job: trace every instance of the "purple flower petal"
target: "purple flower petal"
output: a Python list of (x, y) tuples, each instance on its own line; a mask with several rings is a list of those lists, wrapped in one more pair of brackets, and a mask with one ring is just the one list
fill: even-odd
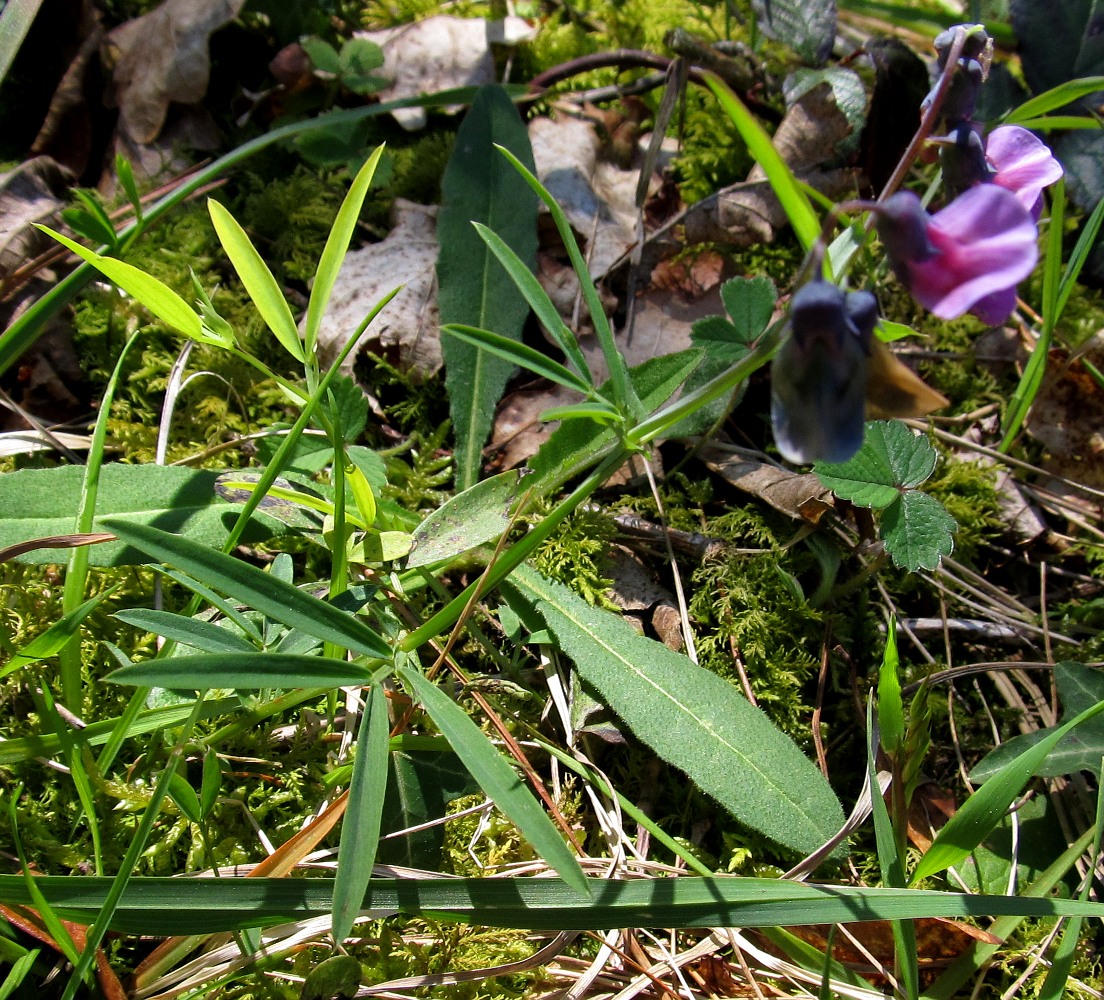
[(1044, 143), (1029, 131), (1017, 126), (1000, 126), (988, 136), (985, 148), (986, 158), (995, 171), (994, 183), (1013, 192), (1026, 208), (1038, 217), (1034, 209), (1039, 203), (1043, 189), (1063, 177), (1063, 168)]
[(965, 192), (932, 217), (927, 216), (913, 192), (900, 192), (885, 202), (879, 214), (878, 228), (894, 271), (921, 305), (942, 319), (953, 319), (971, 310), (993, 326), (1005, 320), (1015, 306), (1015, 286), (1032, 272), (1038, 258), (1036, 225), (1029, 212), (1010, 191), (993, 184), (982, 184)]

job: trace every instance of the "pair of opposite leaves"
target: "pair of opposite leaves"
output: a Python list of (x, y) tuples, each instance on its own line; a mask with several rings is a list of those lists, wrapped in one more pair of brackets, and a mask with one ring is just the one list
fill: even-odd
[(865, 420), (923, 416), (948, 404), (948, 400), (905, 366), (873, 333), (879, 319), (876, 299), (870, 292), (847, 292), (822, 279), (814, 279), (796, 291), (791, 300), (788, 332), (772, 363), (772, 420), (776, 441), (784, 458), (796, 463), (848, 461), (862, 446)]

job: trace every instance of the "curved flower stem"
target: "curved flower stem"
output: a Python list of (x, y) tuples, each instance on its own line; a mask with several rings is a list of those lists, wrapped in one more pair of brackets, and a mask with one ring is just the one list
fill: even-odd
[(882, 202), (889, 198), (902, 183), (907, 172), (916, 158), (922, 145), (930, 135), (941, 111), (945, 97), (957, 68), (967, 37), (967, 29), (960, 24), (955, 30), (955, 35), (944, 67), (937, 84), (931, 93), (930, 103), (917, 131), (894, 171), (876, 200)]

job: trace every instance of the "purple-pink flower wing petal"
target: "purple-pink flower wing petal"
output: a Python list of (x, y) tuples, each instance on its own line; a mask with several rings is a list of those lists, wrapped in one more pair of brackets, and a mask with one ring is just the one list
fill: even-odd
[(1044, 188), (1063, 177), (1063, 168), (1044, 143), (1029, 131), (1017, 126), (1000, 126), (987, 137), (985, 149), (986, 158), (995, 171), (994, 183), (1013, 192), (1028, 211), (1032, 211), (1038, 202)]
[[(1005, 293), (1002, 298), (987, 303), (988, 322), (1002, 322), (1014, 306), (1014, 287), (1031, 273), (1038, 259), (1036, 226), (1029, 212), (1012, 193), (991, 183), (977, 186), (965, 192), (928, 220), (927, 238), (939, 253), (928, 260), (910, 261), (908, 266), (910, 291), (919, 302), (941, 319), (955, 319), (996, 293)], [(994, 304), (1011, 302), (1007, 312), (997, 317)]]

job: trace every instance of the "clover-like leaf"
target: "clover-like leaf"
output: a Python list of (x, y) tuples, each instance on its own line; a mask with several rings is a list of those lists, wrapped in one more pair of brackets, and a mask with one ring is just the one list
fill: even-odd
[(936, 569), (942, 556), (950, 554), (953, 550), (953, 536), (958, 524), (938, 500), (918, 490), (908, 490), (884, 511), (881, 532), (886, 547), (895, 565), (914, 572), (922, 568), (930, 570)]

